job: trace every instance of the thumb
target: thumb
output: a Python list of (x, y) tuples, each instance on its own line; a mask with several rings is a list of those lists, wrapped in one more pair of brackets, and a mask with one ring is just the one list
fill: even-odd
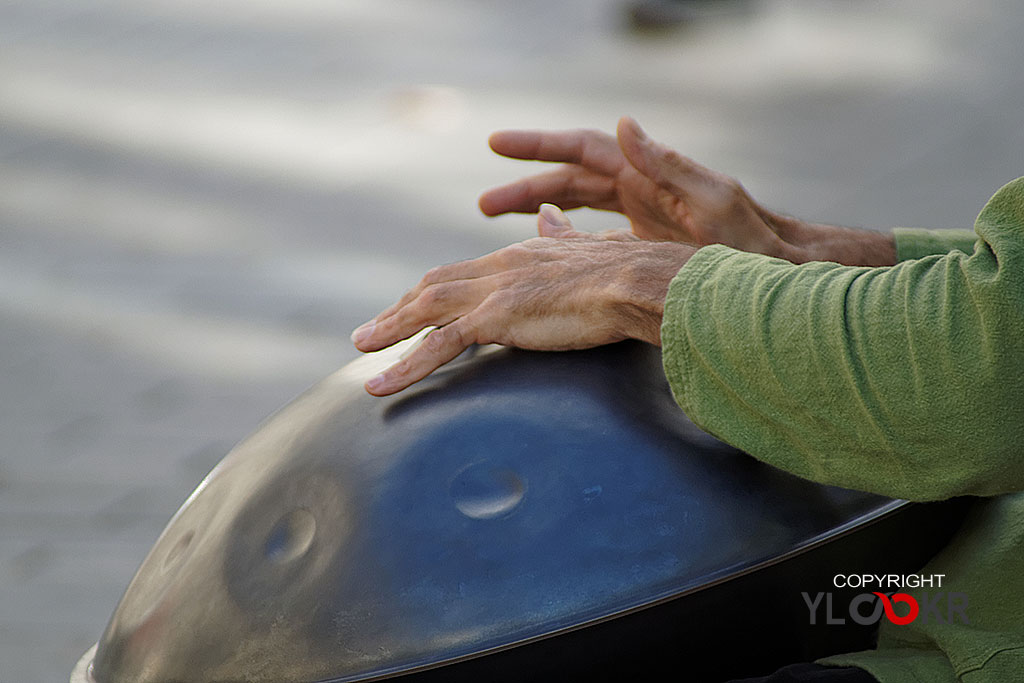
[(687, 185), (702, 178), (702, 167), (668, 147), (649, 138), (636, 121), (630, 117), (624, 117), (618, 122), (617, 135), (620, 149), (630, 164), (640, 173), (661, 187), (676, 192), (686, 189)]
[(566, 214), (554, 204), (545, 203), (540, 205), (538, 213), (538, 232), (541, 237), (562, 238), (577, 237), (580, 233), (574, 229)]

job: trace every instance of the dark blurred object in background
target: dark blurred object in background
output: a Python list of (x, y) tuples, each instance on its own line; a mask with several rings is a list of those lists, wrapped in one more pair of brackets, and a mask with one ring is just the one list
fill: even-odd
[(674, 28), (710, 16), (748, 8), (750, 3), (746, 0), (632, 0), (626, 4), (627, 17), (632, 27), (639, 30), (657, 30)]

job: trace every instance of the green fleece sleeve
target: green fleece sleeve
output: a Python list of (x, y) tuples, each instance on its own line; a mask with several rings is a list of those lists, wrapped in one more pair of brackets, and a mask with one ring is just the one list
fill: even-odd
[(678, 403), (703, 429), (771, 464), (811, 480), (913, 500), (936, 500), (960, 494), (991, 495), (1024, 489), (1024, 461), (1019, 452), (1024, 438), (1024, 177), (1004, 187), (988, 203), (976, 222), (972, 254), (957, 250), (906, 261), (887, 268), (852, 267), (820, 262), (799, 265), (718, 245), (701, 248), (672, 281), (666, 301), (662, 335), (664, 369)]
[(935, 254), (945, 254), (951, 251), (958, 250), (968, 254), (973, 252), (978, 235), (974, 231), (964, 230), (930, 230), (915, 228), (896, 228), (893, 230), (895, 241), (898, 261), (912, 260)]

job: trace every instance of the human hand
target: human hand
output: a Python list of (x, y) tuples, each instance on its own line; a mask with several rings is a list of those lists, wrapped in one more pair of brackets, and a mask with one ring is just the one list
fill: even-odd
[(532, 350), (563, 350), (588, 348), (633, 337), (659, 345), (663, 305), (670, 281), (695, 250), (690, 246), (643, 241), (621, 231), (599, 234), (577, 232), (557, 206), (543, 206), (537, 221), (540, 236), (499, 250), (479, 258), (434, 268), (394, 305), (354, 331), (351, 340), (360, 351), (369, 352), (386, 348), (428, 327), (437, 326), (403, 359), (366, 383), (366, 391), (378, 397), (395, 393), (422, 379), (473, 344), (495, 343)]
[(643, 239), (676, 241), (701, 246), (718, 243), (747, 251), (783, 258), (798, 263), (813, 260), (831, 260), (852, 265), (886, 265), (896, 262), (892, 236), (828, 225), (814, 224), (772, 212), (755, 201), (735, 179), (705, 167), (648, 137), (634, 120), (625, 116), (618, 124), (617, 139), (600, 131), (578, 130), (556, 132), (503, 130), (492, 135), (489, 143), (495, 152), (512, 158), (563, 163), (561, 167), (484, 192), (479, 201), (482, 212), (491, 216), (509, 212), (533, 213), (541, 203), (552, 202), (567, 208), (587, 207), (620, 212), (630, 220), (633, 233)]
[(717, 242), (748, 251), (785, 257), (786, 245), (772, 224), (773, 215), (755, 202), (736, 180), (700, 165), (648, 137), (633, 119), (626, 117), (619, 121), (617, 139), (600, 131), (580, 130), (553, 132), (527, 131), (501, 131), (492, 135), (489, 143), (495, 152), (513, 158), (563, 163), (560, 168), (493, 189), (480, 196), (481, 211), (491, 216), (509, 212), (535, 212), (540, 203), (551, 202), (569, 209), (584, 206), (623, 213), (630, 220), (634, 234), (645, 239), (679, 241), (701, 246)]

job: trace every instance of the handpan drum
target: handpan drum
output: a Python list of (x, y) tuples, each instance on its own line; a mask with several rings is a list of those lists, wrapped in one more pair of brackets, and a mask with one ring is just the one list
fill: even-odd
[(363, 681), (402, 677), (403, 681), (522, 681), (645, 676), (666, 667), (699, 682), (762, 673), (779, 664), (872, 645), (871, 627), (827, 624), (824, 612), (813, 621), (802, 593), (832, 592), (829, 608), (850, 602), (831, 582), (836, 573), (915, 571), (949, 539), (963, 510), (959, 503), (920, 505), (809, 483), (769, 467), (699, 431), (674, 404), (661, 368), (658, 350), (637, 341), (582, 352), (536, 353), (493, 347), (475, 348), (413, 388), (383, 400), (365, 395), (362, 383), (395, 359), (405, 346), (361, 358), (325, 379), (274, 415), (226, 456), (173, 517), (129, 585), (97, 645), (82, 658), (72, 675), (73, 683), (263, 682), (292, 683)]

